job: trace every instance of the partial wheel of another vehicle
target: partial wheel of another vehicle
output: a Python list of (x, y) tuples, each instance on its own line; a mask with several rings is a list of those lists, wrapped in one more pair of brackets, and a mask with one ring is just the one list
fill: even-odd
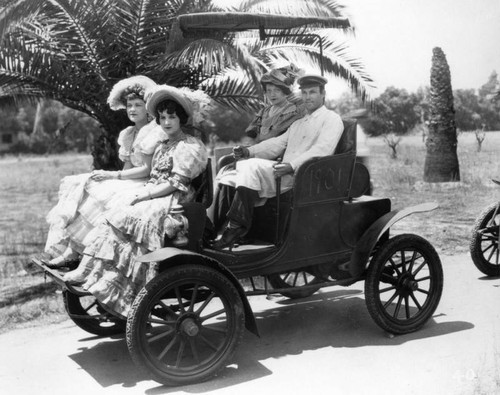
[(106, 311), (99, 303), (93, 295), (77, 295), (68, 291), (63, 291), (63, 298), (66, 311), (73, 322), (82, 329), (90, 333), (101, 336), (110, 336), (125, 332), (126, 324), (125, 320), (116, 317)]
[(496, 203), (487, 207), (480, 215), (475, 222), (472, 233), (470, 243), (470, 253), (474, 264), (480, 271), (488, 276), (500, 276), (499, 241), (500, 213), (497, 212), (500, 203)]
[(243, 302), (234, 284), (225, 276), (216, 270), (205, 266), (188, 264), (168, 269), (156, 277), (143, 288), (135, 300), (127, 322), (127, 344), (132, 358), (139, 368), (159, 382), (168, 385), (185, 385), (206, 380), (214, 376), (228, 364), (243, 335), (245, 318)]
[[(312, 295), (321, 288), (320, 286), (314, 287), (313, 284), (320, 282), (316, 277), (304, 271), (294, 271), (285, 273), (269, 275), (268, 279), (273, 288), (278, 289), (284, 289), (291, 288), (288, 290), (279, 292), (284, 296), (293, 299), (304, 298)], [(305, 286), (312, 286), (305, 289), (300, 288)]]
[(439, 303), (441, 297), (443, 285), (443, 273), (440, 258), (431, 244), (420, 236), (409, 234), (402, 234), (388, 240), (378, 249), (372, 258), (368, 269), (365, 284), (366, 305), (370, 314), (376, 323), (383, 329), (391, 333), (398, 334), (410, 333), (419, 329), (431, 318)]

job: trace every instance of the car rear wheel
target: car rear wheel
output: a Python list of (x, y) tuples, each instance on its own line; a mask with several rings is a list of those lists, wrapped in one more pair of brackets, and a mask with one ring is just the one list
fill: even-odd
[(301, 287), (314, 285), (316, 283), (320, 282), (316, 277), (304, 271), (292, 271), (284, 273), (269, 275), (268, 279), (273, 288), (278, 289), (283, 289), (290, 288), (290, 290), (280, 291), (281, 295), (293, 299), (304, 298), (312, 295), (320, 289), (320, 286), (303, 289), (300, 289)]
[(183, 265), (168, 269), (146, 285), (136, 297), (127, 322), (127, 344), (132, 358), (138, 367), (153, 377), (156, 381), (168, 385), (184, 385), (206, 380), (215, 375), (227, 365), (242, 337), (244, 325), (244, 309), (242, 300), (234, 284), (226, 277), (215, 269), (199, 265)]
[(125, 332), (126, 321), (114, 316), (106, 311), (99, 303), (93, 295), (77, 295), (68, 291), (63, 291), (64, 306), (71, 320), (82, 329), (90, 333), (101, 336), (109, 336)]
[(470, 253), (474, 264), (480, 271), (488, 276), (500, 276), (500, 263), (499, 240), (500, 215), (494, 215), (499, 204), (498, 202), (487, 207), (480, 215), (475, 222), (472, 233), (470, 244)]
[(389, 332), (397, 334), (409, 333), (417, 330), (423, 326), (431, 317), (438, 305), (441, 297), (443, 284), (443, 274), (441, 262), (437, 253), (430, 243), (417, 235), (405, 234), (394, 237), (386, 242), (375, 252), (368, 269), (365, 284), (365, 291), (367, 308), (374, 321), (383, 329)]

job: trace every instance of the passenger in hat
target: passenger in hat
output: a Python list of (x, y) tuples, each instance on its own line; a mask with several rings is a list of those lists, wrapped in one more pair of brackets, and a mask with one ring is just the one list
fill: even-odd
[[(237, 161), (236, 168), (236, 191), (230, 207), (227, 213), (228, 224), (220, 239), (213, 244), (215, 249), (231, 248), (237, 240), (244, 236), (249, 230), (251, 226), (254, 206), (262, 199), (269, 198), (276, 195), (276, 178), (281, 178), (281, 193), (288, 191), (292, 188), (294, 175), (298, 168), (309, 159), (333, 154), (343, 132), (343, 122), (339, 115), (325, 107), (325, 86), (327, 82), (326, 78), (316, 75), (304, 75), (298, 79), (301, 92), (301, 96), (308, 114), (293, 123), (284, 134), (261, 142), (251, 147), (234, 147), (233, 152), (236, 159), (246, 159)], [(282, 158), (282, 163), (277, 163), (276, 158)]]
[(155, 275), (154, 264), (136, 262), (140, 256), (164, 247), (166, 234), (176, 246), (187, 240), (182, 238), (188, 226), (187, 221), (178, 211), (179, 203), (193, 201), (196, 193), (190, 182), (205, 170), (208, 160), (208, 153), (203, 143), (197, 138), (186, 133), (183, 129), (191, 120), (193, 112), (190, 102), (179, 89), (165, 85), (159, 85), (148, 91), (147, 109), (152, 114), (167, 136), (156, 149), (153, 156), (151, 173), (148, 181), (139, 187), (123, 191), (113, 197), (110, 208), (104, 216), (104, 221), (89, 233), (85, 239), (86, 246), (81, 263), (76, 270), (71, 271), (64, 276), (65, 281), (79, 284), (95, 296), (99, 303), (115, 313), (125, 318), (137, 293)]
[[(301, 105), (300, 107), (290, 100), (292, 93), (292, 88), (297, 77), (303, 74), (303, 71), (298, 68), (293, 64), (288, 65), (290, 66), (273, 69), (263, 75), (260, 81), (266, 98), (267, 103), (259, 112), (245, 131), (248, 136), (254, 139), (255, 143), (269, 139), (283, 134), (290, 126), (295, 121), (301, 118), (305, 115), (305, 110)], [(233, 194), (233, 190), (236, 183), (235, 177), (236, 175), (234, 163), (222, 167), (217, 175), (213, 210), (215, 213), (214, 218), (216, 227), (220, 226), (225, 220), (225, 213), (229, 207)]]
[(122, 170), (114, 171), (97, 170), (91, 173), (65, 177), (61, 182), (58, 203), (48, 214), (47, 219), (50, 226), (45, 251), (54, 258), (45, 263), (50, 267), (55, 268), (63, 267), (78, 258), (83, 251), (83, 239), (100, 221), (101, 216), (109, 207), (109, 201), (114, 194), (135, 185), (142, 185), (147, 179), (151, 170), (151, 164), (152, 156), (156, 148), (167, 136), (146, 111), (145, 92), (157, 84), (146, 76), (139, 75), (121, 80), (115, 84), (110, 92), (107, 102), (112, 110), (125, 110), (129, 119), (133, 124), (120, 132), (117, 141), (119, 148), (118, 152), (120, 160), (124, 163)]
[(285, 132), (294, 121), (301, 118), (305, 115), (304, 111), (295, 104), (289, 100), (295, 80), (301, 73), (301, 70), (292, 64), (290, 66), (271, 70), (262, 77), (260, 81), (264, 91), (267, 103), (264, 107), (257, 115), (245, 131), (248, 136), (254, 138), (256, 143), (274, 137), (278, 136)]

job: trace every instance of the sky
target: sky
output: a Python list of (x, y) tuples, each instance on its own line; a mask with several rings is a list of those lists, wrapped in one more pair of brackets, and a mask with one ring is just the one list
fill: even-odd
[[(430, 86), (430, 73), (433, 47), (440, 47), (445, 54), (450, 68), (452, 89), (477, 89), (485, 83), (494, 70), (500, 73), (500, 0), (338, 0), (346, 6), (349, 19), (356, 29), (355, 37), (351, 42), (353, 53), (362, 60), (377, 86), (373, 92), (375, 97), (389, 86), (406, 89), (411, 92), (416, 91), (419, 86)], [(345, 89), (345, 83), (337, 84), (338, 91)]]
[[(355, 37), (350, 41), (351, 53), (362, 60), (376, 84), (376, 89), (372, 90), (370, 96), (375, 97), (389, 86), (406, 89), (410, 92), (414, 92), (421, 86), (429, 86), (433, 47), (440, 47), (446, 55), (450, 69), (453, 89), (477, 89), (487, 82), (488, 78), (494, 70), (500, 73), (500, 0), (336, 0), (346, 7), (346, 14), (356, 29)], [(330, 81), (328, 90), (338, 95), (349, 89), (343, 81)], [(240, 0), (214, 0), (225, 5), (238, 2)]]

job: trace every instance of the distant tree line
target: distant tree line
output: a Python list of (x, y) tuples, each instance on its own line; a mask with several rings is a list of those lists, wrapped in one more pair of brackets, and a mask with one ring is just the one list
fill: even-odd
[[(349, 93), (344, 94), (338, 99), (330, 103), (330, 107), (335, 107), (340, 114), (347, 114), (352, 111), (363, 107), (368, 110), (367, 115), (357, 120), (368, 135), (372, 136), (389, 135), (387, 134), (403, 135), (413, 131), (415, 127), (425, 125), (429, 118), (429, 87), (419, 88), (416, 93), (411, 93), (404, 89), (389, 86), (380, 96), (368, 103), (363, 104), (360, 100)], [(456, 127), (460, 131), (469, 131), (481, 129), (487, 131), (500, 130), (500, 102), (492, 99), (492, 95), (498, 90), (499, 82), (497, 72), (493, 71), (486, 83), (477, 90), (473, 89), (459, 89), (453, 91)]]

